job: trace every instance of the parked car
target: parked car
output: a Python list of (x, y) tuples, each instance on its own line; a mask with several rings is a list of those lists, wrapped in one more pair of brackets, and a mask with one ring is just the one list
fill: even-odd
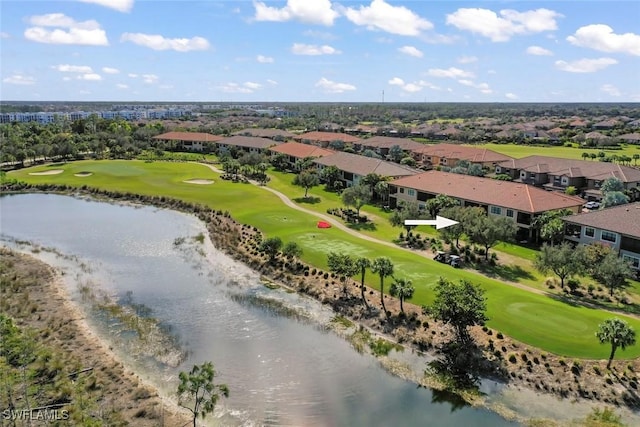
[(599, 202), (591, 201), (592, 202), (587, 202), (584, 206), (584, 208), (589, 209), (597, 209), (600, 207), (600, 203)]

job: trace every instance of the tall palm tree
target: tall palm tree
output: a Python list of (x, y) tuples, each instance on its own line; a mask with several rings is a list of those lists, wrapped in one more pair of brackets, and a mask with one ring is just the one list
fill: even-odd
[(395, 279), (390, 288), (390, 294), (395, 297), (398, 297), (400, 301), (400, 305), (401, 313), (404, 313), (403, 305), (404, 299), (408, 300), (411, 299), (414, 293), (415, 289), (412, 284), (411, 280), (403, 278), (398, 278), (400, 279)]
[(596, 333), (596, 337), (599, 339), (600, 343), (611, 343), (611, 351), (607, 366), (607, 369), (610, 369), (611, 364), (618, 346), (623, 350), (628, 346), (633, 346), (636, 342), (636, 334), (634, 329), (625, 321), (618, 318), (605, 319), (607, 320), (600, 324)]
[(367, 303), (365, 295), (365, 286), (364, 282), (367, 268), (371, 267), (371, 263), (369, 259), (364, 257), (360, 257), (355, 260), (356, 266), (360, 269), (361, 277), (361, 297), (364, 304), (367, 309), (369, 309), (368, 303)]
[(387, 312), (384, 300), (384, 278), (393, 275), (394, 270), (394, 266), (391, 260), (387, 257), (379, 257), (373, 260), (371, 269), (374, 273), (379, 275), (380, 279), (380, 289), (381, 305), (386, 315)]

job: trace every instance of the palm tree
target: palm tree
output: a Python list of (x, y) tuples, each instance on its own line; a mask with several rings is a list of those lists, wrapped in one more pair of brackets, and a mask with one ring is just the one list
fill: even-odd
[(361, 294), (362, 300), (366, 308), (369, 309), (368, 303), (367, 303), (365, 295), (365, 286), (364, 282), (367, 268), (371, 267), (371, 263), (369, 259), (362, 257), (358, 257), (355, 262), (356, 266), (360, 269), (361, 277)]
[(611, 364), (618, 346), (623, 350), (628, 346), (633, 346), (636, 342), (636, 334), (634, 329), (625, 321), (618, 318), (605, 319), (607, 320), (600, 324), (596, 333), (596, 337), (599, 339), (600, 343), (611, 343), (611, 351), (607, 366), (607, 369), (610, 369)]
[(386, 307), (384, 301), (384, 279), (385, 277), (393, 275), (394, 270), (394, 266), (391, 260), (387, 257), (377, 257), (373, 262), (371, 268), (374, 273), (379, 275), (380, 279), (380, 289), (381, 305), (386, 315), (387, 313)]
[(398, 297), (400, 301), (400, 305), (401, 313), (404, 313), (403, 304), (404, 300), (407, 300), (411, 299), (414, 293), (415, 289), (412, 285), (411, 280), (400, 278), (399, 279), (395, 279), (393, 283), (390, 288), (390, 294), (395, 297)]

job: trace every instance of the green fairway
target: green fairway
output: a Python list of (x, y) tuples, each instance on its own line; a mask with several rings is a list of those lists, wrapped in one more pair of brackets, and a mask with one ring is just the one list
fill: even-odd
[[(617, 150), (609, 149), (590, 149), (579, 147), (551, 146), (536, 146), (524, 145), (487, 143), (489, 144), (477, 144), (472, 146), (479, 148), (485, 148), (515, 158), (522, 158), (527, 156), (536, 155), (570, 159), (583, 160), (582, 153), (584, 152), (596, 154), (602, 150), (607, 156), (616, 155), (626, 155), (631, 157), (635, 154), (640, 154), (640, 145), (624, 145), (622, 149)], [(589, 159), (586, 161), (599, 161)]]
[[(547, 351), (571, 357), (600, 358), (607, 357), (607, 347), (600, 345), (594, 335), (598, 323), (613, 314), (591, 309), (574, 307), (541, 295), (534, 294), (463, 269), (456, 269), (411, 252), (374, 243), (347, 234), (336, 228), (317, 229), (317, 217), (286, 207), (277, 196), (257, 186), (226, 181), (205, 166), (189, 163), (126, 161), (82, 161), (71, 163), (43, 166), (11, 172), (7, 176), (31, 183), (53, 183), (80, 186), (84, 185), (115, 191), (124, 191), (147, 195), (161, 195), (207, 205), (215, 209), (228, 210), (237, 221), (258, 227), (269, 236), (280, 236), (285, 242), (296, 241), (304, 249), (303, 260), (317, 267), (326, 268), (326, 254), (333, 251), (368, 257), (389, 256), (395, 265), (395, 276), (410, 278), (417, 289), (411, 303), (419, 305), (430, 303), (433, 299), (433, 287), (441, 275), (453, 281), (464, 279), (481, 285), (486, 291), (490, 326), (516, 339)], [(640, 355), (640, 345), (619, 353), (621, 357), (632, 358)], [(379, 286), (379, 279), (369, 272), (366, 282), (375, 289)], [(188, 184), (183, 180), (204, 179), (215, 181), (209, 185)], [(63, 169), (59, 175), (30, 175), (30, 173)], [(640, 331), (640, 320), (628, 319), (632, 326)], [(93, 173), (85, 177), (74, 176), (80, 172)], [(385, 286), (389, 288), (392, 279), (386, 279)]]

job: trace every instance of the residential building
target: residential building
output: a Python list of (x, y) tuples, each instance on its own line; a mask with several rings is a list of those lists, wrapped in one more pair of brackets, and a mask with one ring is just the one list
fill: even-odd
[(361, 141), (354, 143), (354, 147), (360, 151), (371, 150), (384, 157), (388, 155), (390, 147), (398, 146), (407, 154), (425, 147), (425, 145), (407, 138), (403, 138), (382, 136), (374, 136), (374, 137), (363, 139)]
[(217, 145), (220, 149), (225, 150), (231, 149), (232, 147), (236, 147), (238, 149), (249, 153), (253, 152), (262, 153), (266, 153), (269, 147), (281, 144), (282, 143), (266, 138), (243, 136), (236, 135), (231, 137), (224, 138), (218, 141)]
[(431, 170), (415, 175), (394, 180), (389, 183), (389, 193), (390, 207), (395, 208), (401, 202), (416, 202), (420, 208), (424, 209), (428, 200), (440, 194), (444, 194), (460, 201), (461, 206), (483, 207), (489, 216), (498, 216), (512, 219), (519, 228), (518, 239), (532, 239), (536, 237), (531, 225), (533, 219), (543, 213), (551, 210), (568, 209), (574, 212), (579, 212), (584, 202), (581, 198), (560, 193), (547, 191), (530, 185), (487, 178)]
[(498, 164), (495, 170), (497, 174), (505, 174), (511, 176), (515, 181), (542, 187), (549, 190), (565, 191), (567, 187), (574, 186), (587, 200), (601, 200), (600, 186), (606, 179), (614, 177), (621, 180), (625, 189), (630, 192), (632, 201), (640, 197), (640, 170), (614, 163), (594, 161), (566, 159), (542, 156), (529, 156), (519, 159), (514, 159)]
[(640, 270), (640, 202), (620, 205), (600, 210), (564, 217), (565, 227), (565, 238), (570, 241), (582, 244), (600, 243), (610, 247), (614, 250), (624, 259), (630, 262), (633, 269)]
[(358, 143), (362, 140), (357, 137), (345, 133), (335, 132), (312, 131), (293, 137), (296, 141), (320, 146), (325, 148), (328, 147), (331, 142), (340, 141), (346, 145)]
[(334, 154), (335, 151), (311, 145), (294, 142), (287, 142), (268, 148), (272, 155), (280, 154), (284, 154), (288, 156), (288, 161), (289, 167), (294, 167), (296, 161), (308, 158), (316, 158), (328, 156)]
[(314, 161), (320, 169), (330, 166), (336, 166), (341, 172), (341, 179), (345, 187), (349, 187), (358, 184), (362, 178), (369, 174), (376, 174), (385, 177), (396, 178), (413, 175), (421, 171), (408, 167), (379, 159), (343, 152), (336, 152), (336, 153), (319, 158)]
[(425, 145), (412, 151), (414, 157), (417, 162), (423, 164), (428, 167), (444, 166), (449, 167), (455, 167), (459, 161), (463, 160), (486, 167), (494, 168), (499, 163), (513, 159), (510, 157), (488, 149), (456, 144), (441, 143), (433, 145)]
[(255, 137), (266, 138), (271, 139), (277, 141), (284, 141), (293, 139), (296, 135), (292, 133), (285, 130), (278, 129), (272, 128), (247, 128), (240, 131), (234, 133), (233, 135), (250, 136)]
[(153, 137), (153, 139), (167, 142), (173, 144), (180, 149), (189, 151), (206, 152), (212, 151), (216, 142), (222, 140), (223, 137), (207, 133), (187, 132), (168, 132)]

